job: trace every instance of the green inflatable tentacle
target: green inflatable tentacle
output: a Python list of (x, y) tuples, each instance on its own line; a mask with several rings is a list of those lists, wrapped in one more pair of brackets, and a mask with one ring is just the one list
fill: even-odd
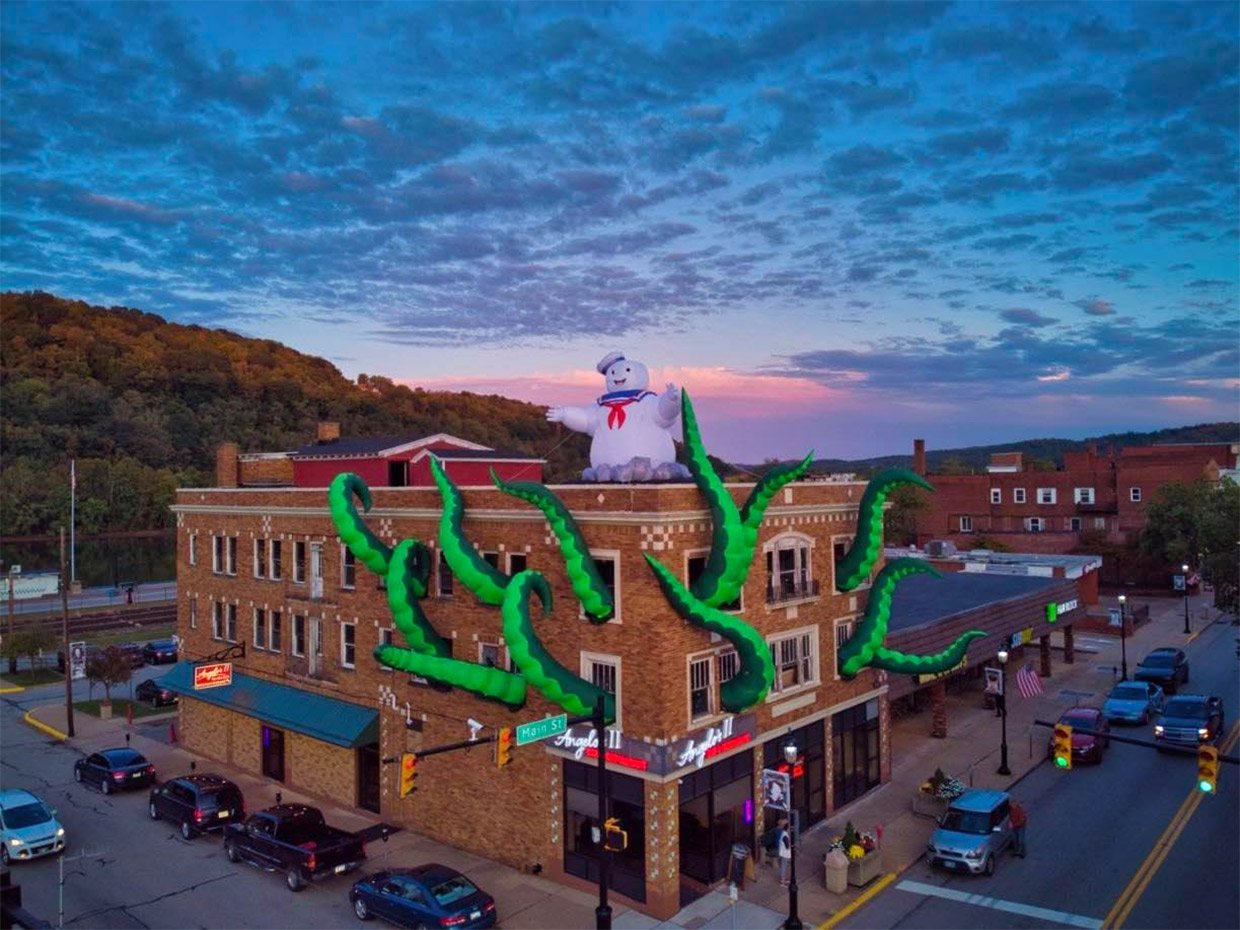
[(566, 712), (576, 715), (591, 713), (599, 696), (603, 697), (606, 722), (615, 721), (615, 703), (614, 696), (570, 672), (548, 653), (535, 633), (529, 613), (529, 596), (532, 591), (539, 596), (545, 617), (550, 613), (552, 601), (551, 589), (544, 576), (536, 571), (527, 570), (514, 575), (505, 593), (501, 610), (504, 636), (513, 662), (528, 682), (548, 699), (562, 707)]
[(422, 610), (419, 601), (426, 593), (427, 560), (425, 547), (417, 540), (403, 540), (393, 551), (387, 578), (388, 601), (395, 625), (410, 648), (417, 653), (442, 657), (451, 656), (450, 647), (435, 630)]
[(553, 492), (541, 484), (533, 482), (505, 482), (492, 469), (489, 473), (494, 484), (503, 492), (532, 504), (541, 510), (559, 541), (561, 551), (572, 588), (590, 620), (596, 623), (606, 622), (614, 615), (615, 607), (612, 592), (604, 582), (590, 553), (584, 537), (570, 512)]
[(860, 503), (857, 532), (853, 544), (846, 555), (838, 559), (835, 566), (836, 588), (840, 591), (851, 591), (865, 581), (877, 560), (882, 543), (882, 529), (883, 505), (890, 491), (900, 484), (912, 483), (932, 491), (934, 487), (922, 477), (909, 469), (901, 468), (892, 468), (881, 471), (869, 482)]
[(485, 561), (465, 536), (462, 527), (464, 507), (460, 492), (443, 470), (436, 458), (432, 456), (430, 460), (432, 474), (444, 500), (444, 511), (440, 520), (439, 541), (444, 557), (455, 576), (485, 604), (498, 605), (503, 602), (505, 588), (509, 582), (509, 577)]
[(683, 619), (724, 637), (735, 646), (741, 664), (736, 675), (721, 686), (721, 701), (724, 708), (737, 714), (761, 702), (766, 696), (774, 682), (774, 668), (769, 648), (764, 639), (752, 626), (735, 616), (707, 605), (691, 594), (667, 568), (649, 554), (643, 555), (654, 572), (667, 600)]
[(499, 701), (513, 708), (520, 707), (525, 703), (527, 688), (525, 679), (521, 676), (501, 669), (456, 659), (422, 654), (391, 645), (379, 645), (373, 652), (374, 658), (385, 666), (452, 686), (459, 687), (481, 696)]
[(852, 678), (863, 668), (871, 664), (886, 635), (890, 614), (892, 593), (898, 581), (913, 573), (928, 573), (937, 577), (941, 574), (926, 562), (908, 557), (889, 562), (878, 575), (870, 592), (865, 614), (855, 633), (837, 650), (841, 677)]
[(328, 488), (328, 500), (331, 517), (341, 539), (358, 560), (374, 573), (382, 577), (386, 576), (391, 555), (391, 549), (371, 532), (358, 514), (353, 503), (354, 494), (360, 499), (366, 512), (371, 509), (372, 501), (368, 486), (360, 476), (347, 472), (336, 475)]
[(789, 463), (776, 466), (765, 473), (755, 486), (740, 511), (740, 518), (744, 528), (746, 543), (749, 549), (749, 560), (755, 547), (760, 526), (769, 502), (778, 491), (788, 484), (799, 479), (809, 470), (813, 459), (812, 449), (799, 463)]
[(985, 631), (971, 630), (963, 633), (950, 645), (941, 652), (927, 656), (912, 655), (879, 647), (870, 665), (876, 668), (881, 668), (891, 672), (905, 674), (924, 674), (945, 671), (954, 667), (963, 659), (971, 641), (988, 635)]
[(694, 596), (707, 605), (714, 607), (735, 601), (746, 579), (753, 549), (745, 544), (745, 534), (739, 511), (731, 495), (721, 480), (706, 454), (688, 391), (681, 389), (683, 432), (688, 467), (699, 489), (707, 501), (712, 517), (712, 545), (705, 568), (690, 588)]

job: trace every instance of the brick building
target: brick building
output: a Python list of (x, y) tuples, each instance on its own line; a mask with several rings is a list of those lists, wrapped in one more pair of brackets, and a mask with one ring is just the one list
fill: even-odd
[(1240, 444), (1185, 444), (1126, 447), (1105, 456), (1094, 449), (1065, 453), (1063, 468), (1055, 471), (1031, 470), (1020, 453), (995, 453), (984, 475), (926, 475), (924, 440), (914, 442), (914, 471), (927, 476), (937, 491), (925, 497), (928, 507), (917, 515), (916, 536), (919, 546), (934, 540), (948, 540), (963, 548), (971, 547), (978, 536), (988, 536), (1020, 552), (1067, 553), (1080, 545), (1084, 535), (1094, 534), (1119, 545), (1134, 542), (1145, 525), (1145, 508), (1164, 485), (1190, 482), (1199, 479), (1218, 481), (1221, 472), (1237, 467)]
[[(329, 439), (288, 457), (297, 479), (279, 484), (271, 460), (221, 451), (217, 487), (177, 492), (179, 630), (183, 661), (164, 679), (182, 691), (180, 733), (185, 747), (313, 795), (352, 802), (384, 819), (471, 851), (589, 889), (598, 878), (591, 833), (597, 811), (596, 741), (588, 725), (515, 751), (513, 764), (498, 770), (489, 745), (422, 759), (415, 795), (399, 799), (396, 767), (381, 760), (468, 739), (470, 719), (485, 725), (480, 734), (562, 712), (533, 689), (520, 710), (385, 669), (371, 657), (375, 646), (395, 639), (384, 586), (341, 545), (329, 515), (325, 486), (330, 473), (378, 468), (367, 526), (388, 545), (413, 537), (427, 543), (439, 565), (422, 608), (457, 658), (509, 667), (499, 608), (485, 605), (448, 573), (437, 546), (440, 493), (420, 480), (419, 457), (430, 446), (399, 443), (364, 449)], [(794, 780), (793, 802), (808, 827), (890, 778), (886, 674), (868, 668), (850, 682), (836, 674), (836, 640), (850, 633), (865, 603), (865, 592), (835, 592), (833, 558), (853, 540), (862, 484), (802, 482), (781, 490), (767, 510), (738, 609), (771, 645), (777, 682), (765, 702), (736, 715), (720, 709), (720, 684), (736, 670), (736, 655), (727, 641), (684, 622), (667, 603), (642, 555), (649, 552), (687, 582), (702, 569), (711, 543), (711, 519), (695, 485), (567, 485), (554, 489), (576, 519), (616, 599), (616, 617), (601, 626), (583, 621), (554, 537), (540, 512), (480, 481), (478, 463), (494, 462), (487, 449), (438, 437), (442, 464), (464, 494), (464, 531), (486, 559), (508, 573), (534, 568), (546, 576), (554, 594), (553, 615), (536, 623), (544, 643), (560, 662), (616, 695), (619, 719), (607, 733), (610, 809), (628, 831), (629, 847), (613, 857), (612, 889), (634, 906), (659, 918), (672, 915), (685, 899), (725, 878), (732, 842), (755, 843), (773, 817), (761, 808), (760, 772), (783, 763), (782, 748), (792, 734), (801, 750), (803, 775)], [(194, 690), (192, 665), (234, 643), (245, 646), (228, 687)], [(331, 468), (296, 470), (333, 455)], [(742, 503), (751, 487), (735, 484), (731, 493)], [(527, 471), (530, 461), (512, 460), (505, 467)], [(392, 456), (404, 456), (410, 468), (392, 467)]]

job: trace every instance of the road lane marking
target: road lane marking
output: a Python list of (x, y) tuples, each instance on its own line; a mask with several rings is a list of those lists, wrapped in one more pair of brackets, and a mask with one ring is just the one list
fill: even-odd
[(896, 884), (896, 889), (930, 896), (1035, 918), (1055, 925), (1084, 928), (1088, 930), (1098, 930), (1103, 924), (1099, 919), (1041, 907), (909, 880)]

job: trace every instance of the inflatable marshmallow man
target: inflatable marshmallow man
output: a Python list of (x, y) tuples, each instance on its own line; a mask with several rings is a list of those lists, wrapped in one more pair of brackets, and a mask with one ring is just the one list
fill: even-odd
[(680, 415), (680, 391), (670, 382), (662, 396), (648, 391), (649, 375), (645, 365), (625, 358), (620, 351), (612, 351), (595, 366), (605, 377), (606, 391), (592, 407), (551, 407), (547, 413), (547, 419), (592, 436), (591, 466), (582, 472), (582, 480), (600, 482), (624, 482), (691, 478), (688, 470), (675, 461), (675, 449), (670, 430)]

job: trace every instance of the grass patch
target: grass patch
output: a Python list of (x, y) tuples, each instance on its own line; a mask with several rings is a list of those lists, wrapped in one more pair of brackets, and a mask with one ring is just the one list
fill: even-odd
[(126, 629), (88, 635), (83, 638), (82, 642), (103, 646), (139, 641), (164, 640), (169, 639), (176, 631), (175, 623), (157, 626), (145, 627), (137, 629)]
[(23, 670), (13, 674), (6, 673), (0, 680), (0, 685), (8, 685), (26, 688), (63, 681), (63, 675), (54, 669), (37, 669)]
[[(127, 709), (132, 705), (134, 718), (146, 717), (176, 711), (175, 704), (154, 709), (149, 704), (130, 700), (126, 698), (114, 698), (112, 702), (112, 718), (123, 718), (127, 716)], [(94, 699), (74, 703), (75, 710), (97, 717), (101, 716), (99, 710), (102, 699)]]

